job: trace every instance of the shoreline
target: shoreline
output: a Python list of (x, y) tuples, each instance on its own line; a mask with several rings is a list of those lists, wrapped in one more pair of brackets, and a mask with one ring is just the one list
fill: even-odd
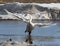
[(29, 44), (25, 42), (21, 42), (13, 43), (9, 41), (10, 42), (6, 42), (0, 43), (0, 46), (60, 46), (60, 44)]

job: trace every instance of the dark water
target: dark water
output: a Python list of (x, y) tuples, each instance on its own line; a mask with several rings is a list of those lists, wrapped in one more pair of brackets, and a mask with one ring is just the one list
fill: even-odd
[(10, 38), (14, 39), (12, 40), (14, 41), (25, 42), (26, 40), (27, 44), (29, 41), (29, 43), (38, 44), (60, 44), (60, 28), (59, 24), (49, 27), (45, 28), (35, 27), (33, 31), (32, 32), (31, 36), (29, 36), (27, 35), (29, 34), (24, 32), (26, 28), (27, 23), (22, 22), (18, 21), (0, 21), (0, 42), (2, 42)]

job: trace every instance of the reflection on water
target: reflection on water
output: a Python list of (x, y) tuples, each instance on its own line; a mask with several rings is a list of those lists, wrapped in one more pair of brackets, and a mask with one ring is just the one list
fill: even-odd
[(25, 42), (30, 43), (28, 44), (33, 44), (33, 41), (31, 35), (28, 35)]
[[(26, 38), (26, 42), (30, 44), (41, 44), (41, 43), (44, 44), (59, 44), (60, 39), (59, 35), (58, 37), (50, 36), (34, 36), (28, 35)], [(40, 43), (38, 43), (38, 42), (39, 42)]]
[(8, 34), (5, 36), (0, 36), (0, 43), (6, 41), (11, 41), (15, 43), (16, 42), (25, 42), (29, 44), (60, 44), (60, 37), (58, 36), (54, 37), (56, 36), (38, 36), (26, 35), (27, 36), (19, 35), (14, 35), (14, 37), (11, 33), (11, 36), (7, 36)]
[(11, 38), (13, 42), (17, 42), (15, 41), (21, 42), (25, 42), (31, 44), (60, 44), (60, 29), (59, 22), (57, 25), (46, 28), (43, 28), (35, 27), (34, 30), (33, 30), (31, 35), (27, 35), (27, 33), (25, 33), (26, 25), (27, 24), (19, 21), (0, 21), (0, 42), (3, 42)]

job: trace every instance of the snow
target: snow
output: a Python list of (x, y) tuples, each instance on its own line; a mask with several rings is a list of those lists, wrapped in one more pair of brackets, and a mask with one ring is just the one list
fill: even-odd
[(32, 4), (37, 4), (37, 5), (49, 8), (56, 8), (60, 9), (60, 3), (42, 3), (44, 4), (38, 3), (34, 3)]

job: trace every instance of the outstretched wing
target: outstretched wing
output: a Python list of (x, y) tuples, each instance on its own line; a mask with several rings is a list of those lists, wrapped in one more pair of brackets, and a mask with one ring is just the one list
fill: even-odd
[(38, 23), (38, 27), (43, 28), (50, 27), (56, 25), (56, 23), (52, 23), (51, 21), (51, 23), (39, 24)]

